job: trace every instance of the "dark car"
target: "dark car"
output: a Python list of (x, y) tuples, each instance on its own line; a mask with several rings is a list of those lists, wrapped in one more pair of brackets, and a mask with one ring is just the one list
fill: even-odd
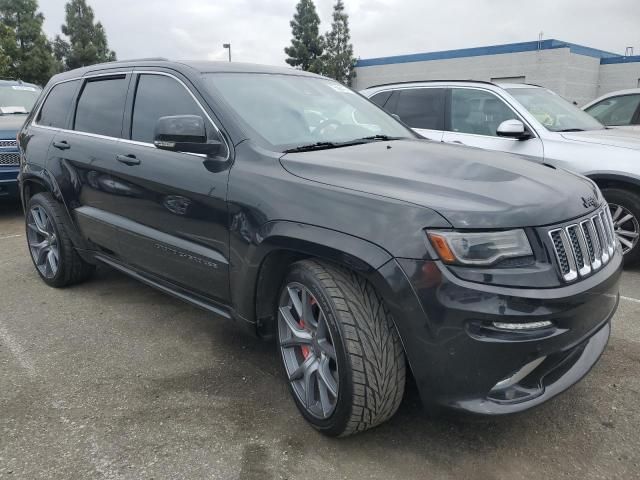
[(338, 82), (297, 70), (228, 63), (182, 63), (150, 60), (104, 64), (54, 76), (19, 136), (22, 159), (20, 181), (29, 247), (37, 272), (48, 285), (62, 287), (88, 278), (97, 263), (107, 264), (161, 290), (239, 324), (263, 338), (275, 338), (294, 401), (308, 422), (327, 435), (349, 435), (377, 425), (393, 416), (403, 397), (408, 369), (415, 380), (425, 406), (493, 415), (522, 411), (550, 399), (580, 380), (598, 359), (606, 345), (617, 304), (622, 255), (605, 202), (593, 181), (560, 169), (517, 160), (510, 155), (424, 141), (383, 110)]
[(17, 197), (18, 192), (17, 185), (17, 178), (19, 171), (19, 156), (16, 138), (17, 134), (41, 92), (41, 88), (36, 85), (27, 83), (17, 80), (0, 80), (0, 200), (4, 197)]

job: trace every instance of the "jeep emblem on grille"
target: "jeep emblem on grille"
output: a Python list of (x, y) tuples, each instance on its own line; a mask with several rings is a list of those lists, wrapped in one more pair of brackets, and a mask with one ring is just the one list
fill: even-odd
[(597, 202), (595, 197), (594, 196), (591, 196), (587, 197), (581, 197), (582, 199), (583, 204), (585, 208), (593, 207), (597, 207)]

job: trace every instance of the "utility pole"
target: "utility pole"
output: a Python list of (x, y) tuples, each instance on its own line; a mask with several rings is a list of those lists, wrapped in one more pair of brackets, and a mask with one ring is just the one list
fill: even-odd
[(231, 61), (231, 44), (229, 43), (225, 43), (221, 46), (223, 46), (223, 48), (228, 49), (228, 59), (230, 63)]

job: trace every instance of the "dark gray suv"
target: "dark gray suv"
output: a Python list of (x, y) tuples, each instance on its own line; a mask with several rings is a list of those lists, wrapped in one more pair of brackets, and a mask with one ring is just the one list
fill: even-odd
[(426, 406), (495, 415), (522, 411), (550, 399), (582, 378), (597, 361), (609, 338), (610, 320), (616, 310), (622, 257), (609, 212), (597, 186), (586, 178), (551, 167), (516, 161), (508, 155), (425, 141), (377, 106), (335, 81), (297, 70), (228, 63), (185, 63), (149, 60), (98, 65), (57, 75), (49, 83), (20, 133), (20, 190), (25, 209), (28, 247), (39, 276), (50, 286), (63, 287), (86, 279), (98, 263), (107, 265), (275, 342), (292, 396), (302, 415), (317, 429), (328, 435), (349, 435), (377, 425), (393, 416), (401, 401), (409, 368)]

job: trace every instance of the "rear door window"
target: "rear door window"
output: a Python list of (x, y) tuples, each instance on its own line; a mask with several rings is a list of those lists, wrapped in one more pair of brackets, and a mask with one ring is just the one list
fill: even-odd
[(59, 128), (66, 128), (69, 114), (72, 108), (72, 104), (75, 92), (80, 81), (76, 80), (57, 84), (52, 88), (40, 110), (36, 119), (37, 125)]
[(76, 111), (74, 130), (118, 138), (122, 132), (122, 123), (129, 80), (126, 75), (114, 77), (90, 79), (86, 82), (79, 99)]
[(395, 112), (403, 122), (413, 128), (437, 130), (444, 130), (445, 89), (441, 88), (416, 88), (414, 89), (405, 89), (398, 91), (399, 95)]

